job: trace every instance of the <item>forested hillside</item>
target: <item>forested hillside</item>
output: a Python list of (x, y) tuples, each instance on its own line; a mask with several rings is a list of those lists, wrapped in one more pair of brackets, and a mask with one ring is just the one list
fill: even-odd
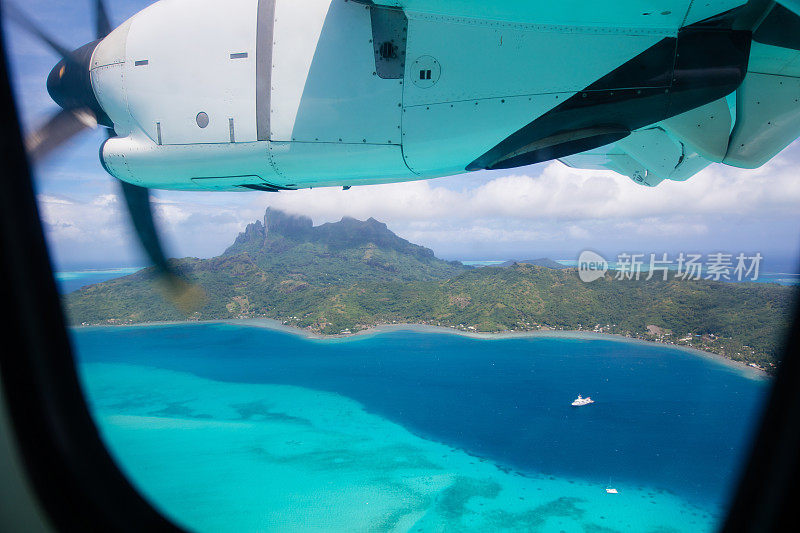
[(796, 289), (772, 284), (699, 281), (616, 280), (610, 275), (588, 284), (580, 281), (574, 269), (554, 268), (519, 262), (503, 267), (474, 268), (436, 258), (431, 250), (403, 240), (378, 221), (348, 219), (315, 227), (309, 219), (268, 210), (263, 220), (251, 224), (221, 256), (205, 260), (190, 258), (174, 260), (175, 265), (206, 292), (205, 305), (187, 317), (164, 299), (153, 269), (145, 269), (132, 275), (83, 288), (65, 297), (72, 324), (111, 324), (179, 320), (199, 320), (268, 317), (327, 334), (348, 333), (382, 323), (411, 322), (455, 327), (467, 331), (493, 332), (550, 329), (589, 330), (693, 346), (770, 369), (776, 361), (791, 314)]

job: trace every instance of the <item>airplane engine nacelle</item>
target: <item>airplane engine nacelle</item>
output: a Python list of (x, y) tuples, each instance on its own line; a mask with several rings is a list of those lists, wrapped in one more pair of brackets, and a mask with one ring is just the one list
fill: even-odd
[[(101, 151), (104, 168), (120, 179), (151, 187), (182, 189), (211, 188), (293, 188), (334, 184), (346, 176), (353, 183), (412, 179), (416, 177), (403, 161), (401, 124), (406, 21), (401, 10), (378, 10), (347, 0), (232, 0), (227, 2), (177, 0), (155, 3), (129, 20), (98, 45), (91, 62), (92, 81), (98, 100), (112, 120), (118, 136), (107, 141)], [(374, 46), (373, 32), (387, 46), (382, 51)], [(375, 11), (386, 15), (375, 20)]]

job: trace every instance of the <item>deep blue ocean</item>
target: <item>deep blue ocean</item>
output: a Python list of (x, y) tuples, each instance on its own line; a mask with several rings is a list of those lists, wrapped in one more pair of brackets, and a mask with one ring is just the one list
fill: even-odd
[[(189, 373), (211, 380), (238, 383), (285, 384), (332, 392), (360, 402), (367, 410), (404, 427), (423, 438), (438, 441), (518, 472), (581, 478), (604, 484), (639, 484), (669, 491), (698, 504), (723, 508), (736, 481), (769, 384), (749, 371), (665, 346), (607, 340), (547, 338), (475, 339), (443, 333), (396, 331), (347, 339), (315, 340), (280, 331), (240, 325), (196, 324), (165, 326), (73, 329), (79, 363), (127, 363)], [(569, 404), (579, 394), (591, 396), (597, 403), (581, 409)]]

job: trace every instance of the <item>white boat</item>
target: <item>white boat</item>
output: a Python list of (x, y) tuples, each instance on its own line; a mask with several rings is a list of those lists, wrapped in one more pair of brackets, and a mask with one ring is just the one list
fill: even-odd
[(589, 397), (584, 398), (580, 395), (578, 395), (578, 398), (573, 401), (571, 405), (574, 406), (582, 406), (594, 403), (594, 401)]

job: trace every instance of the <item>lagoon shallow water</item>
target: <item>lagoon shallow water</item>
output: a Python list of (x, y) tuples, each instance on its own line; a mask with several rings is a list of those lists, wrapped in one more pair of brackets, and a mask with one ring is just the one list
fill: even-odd
[[(754, 373), (668, 347), (608, 340), (525, 338), (482, 340), (440, 333), (399, 331), (335, 340), (315, 340), (284, 332), (229, 323), (118, 328), (81, 328), (73, 331), (82, 379), (102, 433), (116, 459), (147, 497), (182, 525), (197, 531), (298, 530), (384, 530), (711, 531), (722, 517), (769, 383)], [(569, 405), (577, 394), (591, 395), (597, 403), (577, 410)], [(606, 494), (610, 485), (620, 494)]]

